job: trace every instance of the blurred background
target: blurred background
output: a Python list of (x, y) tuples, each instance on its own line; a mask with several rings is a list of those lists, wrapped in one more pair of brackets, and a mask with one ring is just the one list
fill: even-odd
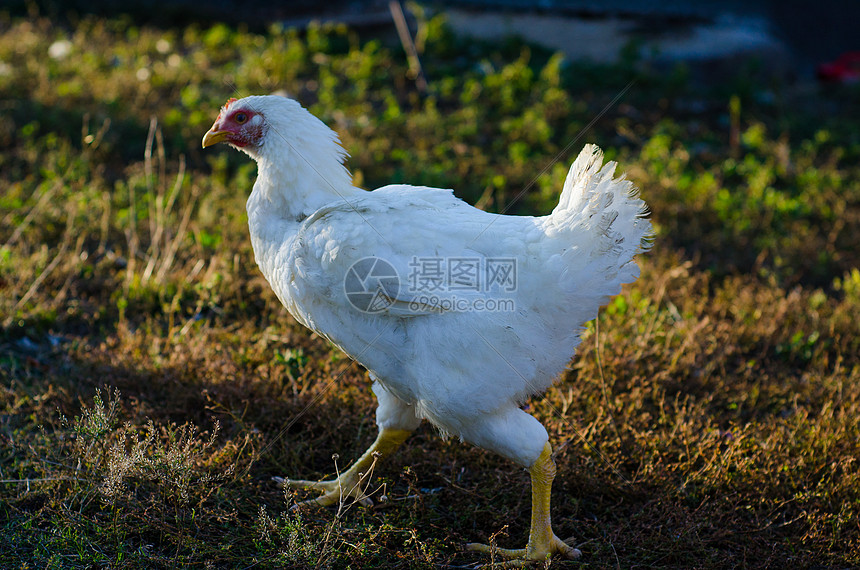
[[(860, 7), (856, 3), (827, 0), (813, 3), (797, 0), (706, 0), (699, 2), (628, 0), (593, 2), (582, 0), (544, 0), (537, 2), (522, 0), (464, 0), (455, 2), (429, 2), (421, 4), (434, 11), (448, 13), (455, 30), (487, 38), (519, 33), (527, 39), (564, 52), (572, 57), (590, 57), (602, 61), (613, 61), (626, 40), (641, 41), (649, 56), (667, 59), (706, 59), (742, 53), (779, 52), (783, 65), (792, 64), (794, 73), (804, 75), (816, 64), (834, 59), (842, 53), (857, 49), (857, 23), (860, 19)], [(71, 15), (115, 16), (124, 13), (139, 23), (174, 26), (220, 22), (244, 24), (255, 30), (264, 29), (273, 22), (282, 22), (289, 26), (302, 26), (314, 20), (346, 23), (354, 28), (376, 28), (380, 31), (393, 27), (387, 0), (334, 0), (324, 4), (303, 0), (276, 3), (253, 0), (245, 2), (215, 1), (202, 4), (188, 0), (117, 1), (105, 0), (37, 1), (9, 0), (5, 4), (12, 13), (23, 13), (35, 5), (43, 15), (62, 18)], [(600, 34), (601, 40), (592, 42), (572, 41), (580, 32), (591, 29)], [(545, 33), (536, 32), (537, 21)]]

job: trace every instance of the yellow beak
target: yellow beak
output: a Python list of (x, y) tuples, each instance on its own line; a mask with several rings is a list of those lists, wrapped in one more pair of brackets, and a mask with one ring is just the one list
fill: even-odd
[(214, 125), (204, 136), (202, 142), (202, 147), (205, 148), (214, 145), (227, 139), (227, 137), (231, 134), (230, 131), (224, 130), (217, 130)]

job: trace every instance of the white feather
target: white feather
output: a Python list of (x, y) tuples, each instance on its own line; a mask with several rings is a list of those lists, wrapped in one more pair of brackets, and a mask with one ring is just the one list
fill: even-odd
[[(245, 150), (259, 162), (259, 176), (247, 204), (251, 235), (257, 262), (281, 301), (296, 318), (364, 365), (378, 382), (379, 421), (410, 428), (422, 417), (442, 430), (529, 466), (537, 459), (548, 437), (538, 422), (517, 408), (527, 397), (544, 392), (571, 361), (584, 324), (596, 316), (599, 307), (639, 274), (633, 256), (646, 248), (651, 229), (644, 204), (629, 181), (613, 178), (615, 163), (602, 164), (602, 152), (588, 144), (571, 167), (556, 208), (546, 217), (516, 217), (485, 213), (455, 198), (450, 190), (392, 184), (369, 193), (353, 186), (343, 163), (345, 153), (331, 130), (292, 100), (279, 97), (251, 97), (232, 104), (249, 106), (264, 117), (268, 127), (262, 145)], [(380, 313), (361, 312), (350, 303), (343, 285), (352, 265), (369, 256), (387, 261), (405, 281), (416, 258), (490, 260), (515, 259), (517, 280), (514, 291), (456, 291), (466, 303), (512, 300), (513, 311), (456, 310), (401, 287)]]

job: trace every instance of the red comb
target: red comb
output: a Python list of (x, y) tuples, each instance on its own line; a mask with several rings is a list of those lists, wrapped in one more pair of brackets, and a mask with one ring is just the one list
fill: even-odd
[(228, 109), (230, 105), (236, 101), (238, 100), (235, 98), (230, 98), (225, 104), (219, 112), (218, 117), (215, 119), (220, 121), (222, 114), (223, 111)]

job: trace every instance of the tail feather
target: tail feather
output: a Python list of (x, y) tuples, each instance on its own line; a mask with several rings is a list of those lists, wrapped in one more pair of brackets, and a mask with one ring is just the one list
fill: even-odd
[(614, 178), (616, 163), (611, 161), (603, 165), (603, 152), (595, 145), (587, 144), (569, 169), (558, 204), (548, 219), (548, 232), (564, 243), (565, 272), (569, 287), (587, 276), (605, 284), (605, 293), (614, 294), (621, 283), (630, 282), (638, 276), (638, 268), (634, 260), (635, 255), (649, 248), (652, 235), (651, 225), (647, 218), (648, 210), (634, 185), (623, 177)]
[[(558, 204), (554, 210), (553, 214), (567, 210), (578, 210), (581, 203), (589, 188), (594, 188), (595, 176), (600, 173), (603, 159), (603, 152), (595, 145), (587, 143), (569, 169)], [(611, 168), (609, 176), (614, 172), (615, 162), (607, 164), (607, 169)]]

